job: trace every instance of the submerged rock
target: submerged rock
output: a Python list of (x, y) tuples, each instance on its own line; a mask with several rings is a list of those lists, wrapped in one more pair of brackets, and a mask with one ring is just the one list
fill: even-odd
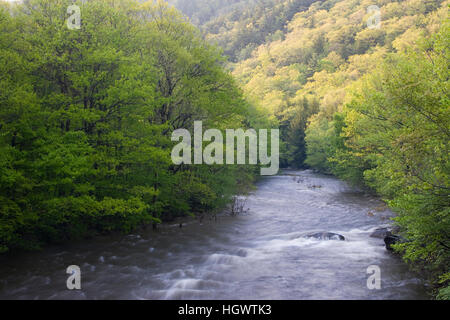
[(341, 235), (335, 233), (327, 232), (317, 232), (319, 233), (315, 233), (307, 235), (307, 238), (312, 238), (322, 240), (334, 240), (345, 241), (345, 237)]

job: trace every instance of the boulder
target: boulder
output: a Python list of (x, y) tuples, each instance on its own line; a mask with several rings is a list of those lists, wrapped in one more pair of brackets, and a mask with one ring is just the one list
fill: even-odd
[(390, 234), (392, 235), (387, 235), (384, 239), (384, 241), (386, 245), (387, 250), (392, 251), (394, 251), (393, 245), (401, 243), (405, 243), (406, 241), (405, 239), (399, 236)]
[(383, 239), (387, 237), (388, 236), (392, 235), (392, 233), (391, 229), (387, 228), (381, 228), (377, 229), (369, 236), (373, 238)]
[(335, 233), (327, 232), (317, 232), (319, 233), (315, 233), (307, 235), (307, 238), (312, 238), (320, 240), (334, 240), (345, 241), (345, 237), (341, 235)]
[(391, 236), (396, 234), (401, 231), (400, 230), (399, 228), (394, 226), (395, 227), (385, 227), (376, 229), (370, 236), (370, 237), (375, 238), (383, 239), (389, 236)]

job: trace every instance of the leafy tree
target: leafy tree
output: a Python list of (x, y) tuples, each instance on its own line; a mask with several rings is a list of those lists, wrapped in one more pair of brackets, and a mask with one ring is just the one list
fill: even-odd
[(198, 31), (177, 11), (161, 1), (141, 3), (133, 0), (76, 1), (82, 12), (82, 25), (78, 31), (66, 27), (67, 9), (74, 2), (69, 0), (31, 0), (13, 7), (0, 7), (0, 57), (2, 72), (0, 78), (0, 169), (0, 252), (18, 248), (32, 249), (48, 242), (58, 242), (94, 234), (116, 231), (129, 232), (136, 228), (183, 215), (205, 214), (224, 206), (233, 194), (244, 191), (253, 178), (255, 167), (174, 166), (170, 157), (173, 144), (170, 139), (171, 132), (178, 128), (192, 129), (194, 120), (204, 120), (205, 126), (222, 129), (250, 125), (262, 116), (246, 102), (231, 76), (223, 67), (224, 59), (216, 48), (203, 41)]

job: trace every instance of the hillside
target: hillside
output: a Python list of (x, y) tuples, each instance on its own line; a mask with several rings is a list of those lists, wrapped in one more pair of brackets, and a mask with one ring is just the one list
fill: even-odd
[(186, 0), (166, 0), (169, 4), (174, 6), (190, 19), (192, 23), (196, 24), (198, 26), (204, 25), (204, 24), (217, 17), (224, 15), (229, 12), (236, 9), (250, 6), (250, 5), (258, 0)]
[[(302, 167), (306, 158), (306, 150), (304, 142), (304, 132), (308, 118), (319, 111), (331, 117), (337, 111), (345, 104), (349, 87), (364, 75), (374, 70), (388, 53), (401, 51), (414, 43), (422, 33), (429, 35), (438, 30), (441, 21), (446, 15), (448, 1), (433, 0), (421, 1), (417, 0), (397, 1), (363, 1), (359, 0), (343, 1), (317, 1), (308, 7), (309, 1), (275, 1), (276, 5), (232, 13), (219, 18), (205, 25), (205, 38), (222, 46), (232, 62), (237, 61), (230, 65), (236, 78), (240, 81), (248, 98), (255, 104), (271, 112), (280, 123), (283, 130), (283, 139), (288, 146), (283, 157), (283, 163), (287, 166)], [(381, 10), (382, 26), (379, 30), (367, 28), (367, 22), (371, 15), (366, 9), (376, 3)], [(266, 22), (278, 18), (278, 23)]]

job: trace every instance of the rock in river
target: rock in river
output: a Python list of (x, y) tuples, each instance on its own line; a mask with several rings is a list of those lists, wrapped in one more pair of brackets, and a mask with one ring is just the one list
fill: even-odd
[(336, 240), (345, 241), (345, 237), (341, 235), (335, 233), (327, 232), (317, 232), (319, 233), (315, 233), (307, 235), (308, 238), (313, 238), (321, 240)]
[(406, 241), (405, 239), (399, 236), (393, 235), (392, 234), (387, 236), (384, 239), (384, 241), (386, 245), (387, 250), (392, 251), (394, 251), (393, 245), (401, 243), (405, 243)]
[(378, 228), (380, 229), (376, 229), (370, 236), (370, 237), (375, 238), (383, 239), (388, 236), (392, 235), (392, 231), (388, 228)]

